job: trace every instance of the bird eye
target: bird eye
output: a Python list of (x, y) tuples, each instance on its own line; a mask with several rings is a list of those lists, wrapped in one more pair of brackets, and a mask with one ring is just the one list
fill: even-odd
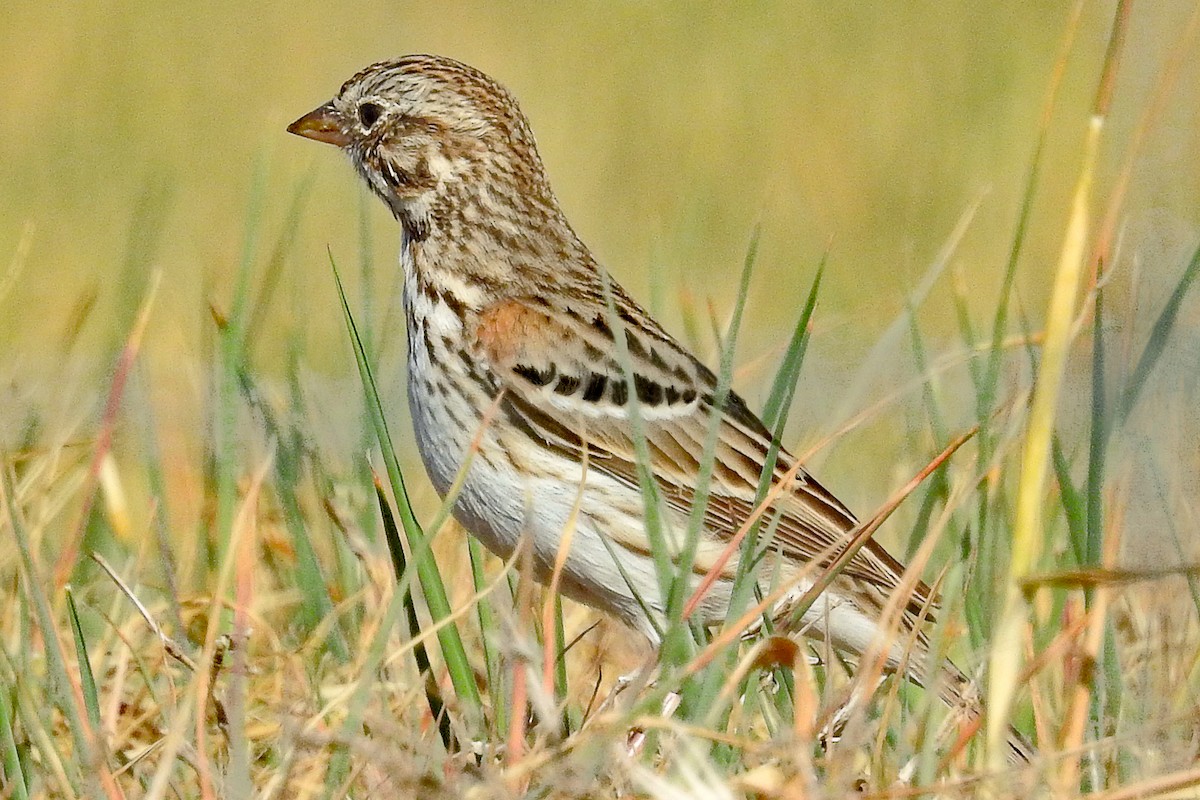
[(369, 129), (374, 125), (383, 114), (383, 110), (381, 106), (372, 102), (363, 102), (358, 107), (358, 115), (363, 126)]

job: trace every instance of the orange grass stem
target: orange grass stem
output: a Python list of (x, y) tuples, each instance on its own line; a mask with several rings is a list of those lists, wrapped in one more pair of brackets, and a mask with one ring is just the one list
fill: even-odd
[[(821, 575), (805, 593), (795, 608), (804, 609), (811, 605), (835, 577), (905, 499), (955, 452), (978, 432), (977, 425), (954, 440), (936, 457), (883, 505), (871, 519), (857, 528), (838, 556), (824, 569)], [(741, 636), (763, 613), (794, 588), (796, 581), (787, 581), (731, 625), (726, 627), (709, 645), (690, 661), (684, 671), (685, 678), (701, 670), (724, 648)], [(762, 506), (769, 505), (773, 497), (769, 494)], [(804, 573), (796, 579), (803, 580)]]
[(152, 276), (133, 328), (119, 356), (106, 402), (83, 492), (83, 502), (76, 523), (57, 560), (53, 576), (53, 588), (56, 593), (66, 584), (76, 563), (99, 483), (103, 463), (110, 451), (118, 412), (128, 378), (140, 349), (162, 273), (156, 270)]

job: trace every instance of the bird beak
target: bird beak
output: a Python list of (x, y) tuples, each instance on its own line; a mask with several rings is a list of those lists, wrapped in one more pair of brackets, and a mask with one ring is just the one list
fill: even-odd
[(350, 136), (342, 124), (340, 115), (334, 108), (331, 103), (326, 103), (301, 117), (288, 126), (287, 131), (303, 137), (341, 147), (347, 146), (351, 141)]

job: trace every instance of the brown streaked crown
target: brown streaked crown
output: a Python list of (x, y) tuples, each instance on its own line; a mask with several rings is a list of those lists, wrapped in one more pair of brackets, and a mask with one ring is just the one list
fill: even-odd
[[(288, 126), (290, 132), (343, 147), (373, 191), (389, 206), (414, 240), (424, 239), (433, 227), (456, 227), (456, 220), (525, 220), (532, 224), (554, 221), (554, 228), (566, 226), (547, 181), (531, 128), (512, 95), (493, 79), (466, 64), (441, 56), (411, 55), (370, 65), (345, 82), (332, 100)], [(509, 225), (503, 225), (510, 237), (515, 233)]]

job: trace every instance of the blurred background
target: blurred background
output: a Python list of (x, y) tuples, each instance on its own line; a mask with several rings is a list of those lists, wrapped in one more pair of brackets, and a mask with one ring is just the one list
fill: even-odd
[[(250, 359), (267, 387), (294, 366), (309, 397), (311, 435), (333, 464), (361, 463), (360, 393), (326, 253), (342, 265), (356, 310), (378, 340), (395, 438), (409, 440), (403, 403), (395, 224), (334, 150), (285, 134), (286, 123), (331, 97), (343, 80), (371, 61), (420, 50), (451, 55), (494, 75), (517, 95), (533, 124), (554, 186), (577, 231), (615, 275), (681, 336), (689, 331), (712, 363), (711, 318), (727, 320), (751, 232), (761, 224), (762, 242), (739, 350), (736, 386), (757, 408), (821, 258), (829, 261), (788, 441), (802, 451), (899, 386), (909, 359), (907, 325), (888, 344), (883, 338), (950, 241), (958, 242), (915, 317), (931, 348), (963, 348), (956, 294), (984, 332), (995, 307), (1050, 83), (1068, 26), (1072, 4), (1036, 2), (779, 3), (589, 2), (566, 3), (300, 2), (166, 4), (105, 0), (77, 3), (15, 1), (0, 11), (0, 444), (11, 451), (47, 436), (87, 443), (97, 427), (116, 354), (155, 269), (162, 273), (139, 368), (118, 428), (118, 457), (141, 426), (157, 430), (179, 521), (198, 517), (216, 322), (228, 311), (241, 265), (263, 307), (250, 332)], [(1200, 224), (1200, 60), (1193, 47), (1137, 153), (1120, 223), (1120, 267), (1113, 281), (1112, 326), (1133, 329), (1156, 313), (1182, 270)], [(1017, 283), (1022, 325), (1039, 328), (1115, 4), (1086, 3), (1055, 104)], [(872, 508), (941, 446), (927, 433), (919, 388), (815, 458), (823, 481), (861, 512)], [(1179, 44), (1194, 3), (1163, 0), (1137, 6), (1105, 139), (1095, 205), (1099, 214), (1128, 162), (1135, 129)], [(1197, 347), (1183, 348), (1173, 418), (1190, 425)], [(949, 397), (965, 386), (962, 367), (943, 376)], [(1176, 435), (1174, 445), (1193, 475), (1197, 453)], [(262, 435), (246, 438), (248, 450), (263, 449)], [(361, 270), (364, 230), (370, 270)]]

